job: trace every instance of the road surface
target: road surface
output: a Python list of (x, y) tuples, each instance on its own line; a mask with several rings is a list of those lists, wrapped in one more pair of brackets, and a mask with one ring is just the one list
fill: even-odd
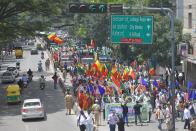
[[(20, 59), (21, 65), (21, 69), (20, 73), (21, 75), (29, 69), (32, 69), (34, 73), (33, 82), (30, 83), (28, 88), (24, 90), (22, 96), (22, 100), (29, 98), (40, 98), (44, 103), (47, 115), (47, 119), (45, 120), (35, 119), (37, 120), (29, 120), (24, 122), (21, 120), (21, 116), (20, 111), (21, 105), (7, 105), (6, 100), (5, 88), (7, 84), (0, 84), (0, 131), (79, 131), (79, 129), (76, 125), (76, 116), (74, 115), (66, 116), (65, 111), (64, 99), (64, 95), (59, 87), (58, 89), (53, 89), (53, 82), (51, 78), (54, 72), (52, 66), (49, 71), (41, 73), (37, 73), (37, 63), (41, 60), (40, 51), (38, 55), (30, 55), (30, 50), (24, 52), (24, 59)], [(126, 131), (143, 131), (147, 130), (158, 131), (157, 126), (157, 121), (153, 120), (151, 124), (144, 123), (144, 126), (136, 126), (132, 124), (128, 127), (126, 127)], [(46, 78), (47, 83), (45, 91), (40, 90), (38, 80), (42, 73)], [(9, 65), (15, 65), (16, 61), (14, 57), (9, 57), (3, 64), (5, 68)], [(99, 127), (99, 131), (109, 131), (109, 128), (106, 122), (102, 121)], [(179, 122), (176, 123), (177, 131), (184, 131), (183, 126), (184, 123)], [(67, 85), (71, 85), (69, 77), (66, 82)], [(165, 124), (163, 124), (163, 128), (165, 128)], [(42, 60), (43, 63), (46, 60)]]

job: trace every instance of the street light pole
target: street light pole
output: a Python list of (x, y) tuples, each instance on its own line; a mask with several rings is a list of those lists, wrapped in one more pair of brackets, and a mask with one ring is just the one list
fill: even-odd
[(172, 131), (175, 131), (175, 111), (176, 113), (175, 108), (175, 58), (176, 60), (175, 55), (175, 41), (174, 26), (174, 12), (169, 8), (161, 8), (145, 7), (140, 8), (134, 7), (123, 7), (124, 10), (132, 9), (133, 10), (142, 10), (157, 11), (165, 11), (169, 13), (170, 17), (170, 25), (171, 23), (170, 29), (171, 37), (172, 35), (171, 42), (172, 58), (171, 62), (172, 68), (171, 78), (172, 84), (172, 98), (171, 96), (172, 100)]

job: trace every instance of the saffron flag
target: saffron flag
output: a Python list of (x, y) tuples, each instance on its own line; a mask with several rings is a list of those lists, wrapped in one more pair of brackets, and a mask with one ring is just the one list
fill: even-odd
[(149, 74), (152, 76), (156, 75), (155, 74), (155, 70), (152, 64), (150, 65)]
[(55, 33), (53, 33), (49, 35), (48, 36), (47, 38), (52, 41), (53, 41), (55, 37), (57, 37)]
[(94, 67), (96, 71), (99, 71), (101, 65), (99, 61), (100, 60), (96, 60), (94, 64), (93, 63), (93, 67)]
[(62, 44), (63, 42), (63, 40), (58, 37), (55, 37), (53, 40), (54, 42), (58, 44)]
[(117, 72), (117, 69), (115, 64), (114, 67), (112, 69), (111, 73), (113, 74)]
[(124, 80), (128, 81), (129, 78), (128, 73), (129, 72), (128, 68), (126, 68), (124, 69), (123, 78)]
[(120, 81), (118, 81), (113, 75), (111, 76), (112, 78), (113, 83), (117, 86), (118, 93), (121, 94), (122, 94), (121, 86)]

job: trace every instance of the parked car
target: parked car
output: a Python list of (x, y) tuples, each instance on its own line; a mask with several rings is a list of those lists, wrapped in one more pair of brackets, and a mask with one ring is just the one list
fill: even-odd
[(15, 74), (14, 76), (13, 72), (7, 71), (3, 73), (1, 78), (1, 82), (4, 83), (11, 83), (15, 82)]
[(14, 76), (17, 77), (19, 76), (19, 72), (17, 68), (15, 67), (7, 67), (7, 71), (12, 72), (13, 72)]
[(21, 110), (22, 120), (29, 119), (37, 118), (41, 118), (45, 119), (46, 115), (43, 104), (40, 99), (27, 99), (25, 100), (24, 100)]
[(31, 49), (31, 55), (37, 55), (38, 54), (38, 50), (36, 49)]
[(30, 46), (34, 46), (35, 45), (33, 41), (32, 41), (27, 44)]

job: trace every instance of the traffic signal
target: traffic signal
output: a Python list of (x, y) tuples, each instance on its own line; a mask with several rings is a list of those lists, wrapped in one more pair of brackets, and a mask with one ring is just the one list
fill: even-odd
[(74, 13), (107, 13), (107, 4), (91, 4), (77, 3), (70, 3), (69, 6), (69, 12)]

